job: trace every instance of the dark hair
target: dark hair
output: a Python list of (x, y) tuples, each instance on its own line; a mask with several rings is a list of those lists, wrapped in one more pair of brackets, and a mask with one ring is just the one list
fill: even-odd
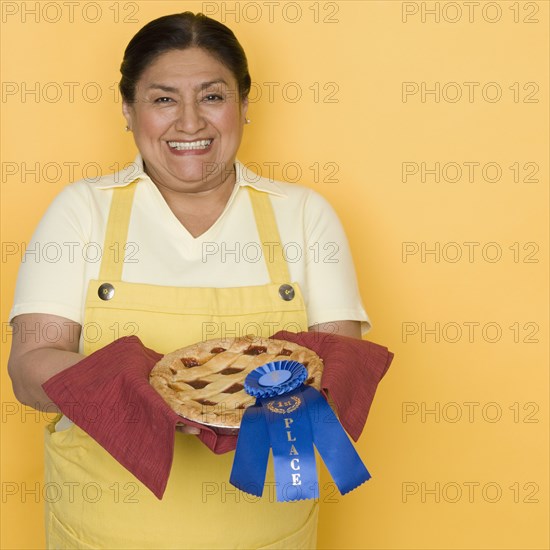
[(188, 12), (163, 16), (148, 23), (133, 37), (126, 48), (120, 70), (122, 77), (119, 84), (119, 88), (124, 101), (132, 103), (135, 99), (135, 89), (138, 81), (145, 69), (160, 55), (171, 50), (182, 50), (192, 47), (198, 47), (204, 49), (230, 70), (238, 84), (238, 91), (241, 99), (245, 99), (250, 91), (251, 81), (245, 52), (232, 31), (223, 24), (200, 13), (196, 14)]

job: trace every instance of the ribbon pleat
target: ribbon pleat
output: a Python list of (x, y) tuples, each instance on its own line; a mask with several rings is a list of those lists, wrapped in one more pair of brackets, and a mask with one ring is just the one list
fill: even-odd
[(310, 416), (314, 415), (312, 422), (313, 441), (327, 468), (341, 493), (345, 494), (368, 480), (371, 476), (349, 439), (331, 408), (323, 396), (313, 388), (305, 385), (302, 389), (302, 394), (305, 398)]

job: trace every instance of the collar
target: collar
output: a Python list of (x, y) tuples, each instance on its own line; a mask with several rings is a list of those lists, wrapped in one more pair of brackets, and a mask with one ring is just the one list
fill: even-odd
[[(143, 166), (143, 159), (139, 153), (132, 163), (127, 164), (120, 172), (103, 176), (95, 183), (96, 188), (101, 189), (112, 189), (126, 186), (136, 181), (147, 180), (153, 183), (149, 176), (145, 173)], [(251, 187), (257, 190), (278, 196), (283, 197), (287, 196), (281, 184), (277, 181), (265, 178), (250, 170), (242, 163), (238, 160), (235, 161), (236, 177), (236, 184), (240, 187)]]

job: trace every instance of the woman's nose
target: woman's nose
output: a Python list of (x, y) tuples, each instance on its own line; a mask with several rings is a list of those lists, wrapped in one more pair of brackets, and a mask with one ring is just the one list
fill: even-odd
[(206, 124), (203, 116), (200, 111), (200, 106), (193, 102), (182, 104), (179, 110), (175, 125), (176, 130), (189, 134), (194, 134), (203, 129)]

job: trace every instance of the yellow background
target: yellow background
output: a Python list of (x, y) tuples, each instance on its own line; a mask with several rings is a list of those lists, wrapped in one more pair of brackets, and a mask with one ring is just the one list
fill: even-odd
[[(301, 14), (282, 0), (273, 10), (272, 23), (266, 2), (240, 2), (237, 17), (221, 7), (234, 8), (234, 2), (81, 2), (74, 8), (73, 23), (63, 2), (2, 2), (2, 130), (1, 233), (2, 247), (2, 440), (2, 548), (42, 548), (42, 428), (48, 418), (16, 404), (6, 370), (10, 339), (7, 321), (22, 249), (51, 199), (70, 181), (68, 163), (74, 163), (74, 179), (95, 175), (97, 165), (106, 173), (133, 159), (135, 151), (113, 92), (124, 47), (139, 27), (155, 17), (180, 11), (204, 9), (233, 29), (247, 52), (256, 94), (239, 157), (244, 163), (258, 163), (266, 176), (269, 163), (279, 163), (272, 174), (278, 179), (294, 179), (296, 164), (303, 171), (299, 182), (320, 191), (336, 207), (349, 236), (364, 302), (375, 326), (368, 338), (388, 346), (397, 356), (380, 388), (358, 448), (374, 479), (343, 498), (328, 485), (322, 496), (319, 548), (418, 549), (548, 549), (548, 98), (549, 2), (480, 2), (470, 14), (464, 2), (335, 1), (331, 2), (300, 1)], [(433, 168), (436, 162), (460, 164), (464, 173), (456, 182), (449, 164), (437, 183), (433, 174), (402, 176), (403, 165)], [(440, 96), (402, 95), (402, 83), (433, 89), (439, 82)], [(21, 177), (22, 164), (39, 165), (41, 175)], [(480, 170), (488, 162), (502, 168), (501, 180), (495, 182), (489, 165), (485, 176)], [(483, 88), (490, 81), (499, 85), (503, 96), (492, 102), (495, 85)], [(471, 182), (465, 163), (480, 163)], [(519, 163), (519, 181), (514, 181), (513, 163)], [(39, 3), (38, 15), (22, 13)], [(39, 96), (24, 93), (38, 83)], [(472, 99), (464, 82), (475, 82)], [(303, 95), (292, 103), (297, 88)], [(457, 88), (464, 94), (454, 102)], [(93, 103), (98, 88), (103, 96)]]

